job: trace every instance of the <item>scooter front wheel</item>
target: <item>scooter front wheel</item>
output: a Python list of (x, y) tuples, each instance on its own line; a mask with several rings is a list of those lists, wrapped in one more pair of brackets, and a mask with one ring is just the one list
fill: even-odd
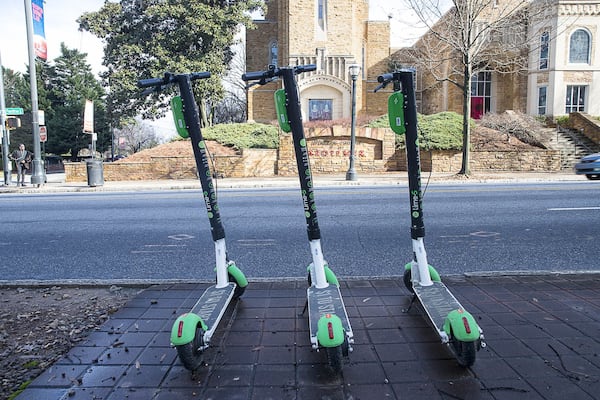
[[(412, 281), (412, 276), (411, 269), (413, 268), (408, 267), (409, 263), (405, 268), (403, 276), (403, 282), (406, 288), (414, 295), (414, 291)], [(438, 272), (432, 266), (428, 266), (429, 274), (432, 281), (437, 282), (442, 282)]]
[(450, 341), (450, 346), (451, 346), (459, 365), (463, 367), (471, 367), (474, 363), (476, 359), (476, 342), (467, 342), (458, 340), (453, 337)]
[(197, 370), (202, 365), (203, 361), (204, 333), (204, 331), (199, 323), (196, 329), (194, 338), (191, 342), (181, 345), (175, 346), (180, 360), (185, 368), (193, 372)]

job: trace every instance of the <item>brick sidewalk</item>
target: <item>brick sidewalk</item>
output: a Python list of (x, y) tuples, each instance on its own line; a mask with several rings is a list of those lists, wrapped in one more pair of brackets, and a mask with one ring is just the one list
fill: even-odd
[(476, 364), (470, 369), (460, 368), (425, 320), (419, 305), (408, 313), (404, 312), (411, 299), (401, 280), (350, 280), (342, 282), (342, 290), (355, 335), (354, 351), (345, 362), (342, 377), (333, 377), (328, 372), (325, 354), (312, 351), (309, 340), (307, 316), (301, 316), (306, 294), (306, 282), (251, 282), (243, 297), (226, 313), (205, 357), (207, 365), (194, 377), (182, 367), (169, 343), (170, 328), (175, 318), (194, 304), (207, 284), (158, 285), (143, 291), (82, 343), (35, 380), (17, 400), (72, 399), (121, 400), (145, 399), (312, 399), (561, 399), (597, 399), (600, 392), (600, 274), (563, 275), (448, 277), (443, 280), (462, 303), (477, 319), (484, 332), (488, 346), (478, 352)]

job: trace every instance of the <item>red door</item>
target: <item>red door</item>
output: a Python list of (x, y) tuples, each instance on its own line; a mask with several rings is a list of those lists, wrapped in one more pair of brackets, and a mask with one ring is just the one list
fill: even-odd
[(471, 99), (471, 110), (470, 114), (471, 118), (476, 119), (480, 119), (484, 113), (484, 97), (482, 96), (472, 96)]

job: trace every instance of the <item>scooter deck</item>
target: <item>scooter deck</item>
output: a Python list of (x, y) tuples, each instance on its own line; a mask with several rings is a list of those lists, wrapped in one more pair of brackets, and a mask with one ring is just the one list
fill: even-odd
[(204, 335), (204, 342), (208, 344), (222, 317), (227, 307), (233, 296), (237, 284), (230, 282), (228, 285), (222, 288), (218, 288), (215, 286), (208, 287), (196, 303), (190, 312), (200, 316), (208, 328)]
[(413, 283), (413, 287), (415, 294), (423, 306), (430, 320), (437, 330), (445, 343), (448, 339), (443, 329), (444, 322), (449, 313), (457, 309), (462, 309), (462, 306), (445, 285), (444, 283), (434, 281), (432, 286), (422, 286), (417, 283)]
[(317, 332), (318, 322), (321, 317), (327, 314), (334, 314), (340, 318), (349, 343), (352, 343), (353, 334), (339, 287), (332, 284), (325, 288), (319, 288), (312, 286), (307, 289), (307, 293), (309, 317), (309, 325), (312, 348), (318, 348)]

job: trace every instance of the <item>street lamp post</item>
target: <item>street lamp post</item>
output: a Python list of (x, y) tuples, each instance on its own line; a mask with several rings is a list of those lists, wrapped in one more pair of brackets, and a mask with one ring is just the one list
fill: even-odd
[(358, 77), (360, 70), (360, 65), (356, 64), (351, 64), (349, 67), (349, 72), (352, 80), (351, 99), (352, 97), (351, 120), (351, 136), (350, 147), (349, 164), (349, 168), (346, 174), (346, 181), (354, 181), (357, 179), (356, 172), (354, 167), (355, 161), (355, 143), (356, 139), (355, 136), (356, 114), (356, 81)]

